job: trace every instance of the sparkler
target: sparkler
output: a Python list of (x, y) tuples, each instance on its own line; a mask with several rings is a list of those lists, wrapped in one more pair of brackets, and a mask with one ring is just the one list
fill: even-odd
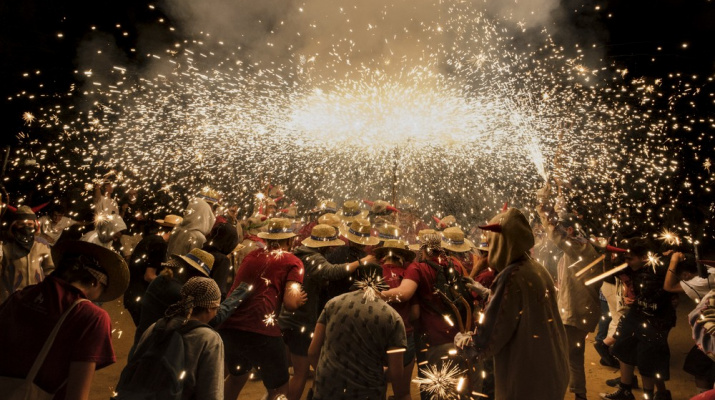
[(673, 245), (678, 246), (681, 244), (681, 240), (677, 234), (675, 232), (671, 231), (666, 228), (664, 228), (658, 237), (658, 239), (662, 241), (667, 245)]
[(412, 380), (419, 385), (422, 391), (428, 394), (432, 400), (455, 400), (459, 398), (459, 393), (457, 389), (460, 382), (460, 378), (464, 375), (466, 371), (460, 369), (458, 365), (453, 364), (451, 360), (447, 360), (439, 366), (429, 364), (425, 367), (420, 369), (424, 377)]
[(389, 285), (384, 282), (381, 272), (373, 271), (362, 279), (355, 281), (355, 286), (365, 291), (363, 297), (368, 301), (376, 301), (379, 297), (379, 293), (389, 289)]

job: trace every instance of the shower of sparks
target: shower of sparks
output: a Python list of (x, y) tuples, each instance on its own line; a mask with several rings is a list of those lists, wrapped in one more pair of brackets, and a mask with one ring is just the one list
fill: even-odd
[(266, 326), (274, 326), (276, 322), (275, 313), (269, 313), (271, 314), (266, 314), (263, 321)]
[(658, 266), (662, 265), (662, 262), (660, 256), (656, 254), (649, 252), (648, 251), (647, 260), (645, 264), (645, 265), (651, 267), (655, 272), (655, 270)]
[(364, 299), (368, 301), (376, 301), (379, 297), (379, 293), (389, 289), (389, 285), (387, 285), (383, 279), (382, 274), (377, 271), (372, 271), (372, 273), (360, 280), (356, 280), (355, 284), (359, 289), (364, 290)]
[[(570, 197), (579, 197), (598, 236), (607, 236), (627, 222), (649, 230), (676, 212), (680, 198), (711, 190), (710, 158), (702, 164), (709, 175), (686, 177), (681, 185), (670, 185), (674, 178), (690, 173), (676, 154), (691, 141), (693, 154), (712, 151), (699, 145), (712, 136), (715, 119), (682, 108), (710, 95), (684, 77), (642, 78), (623, 68), (590, 64), (581, 56), (568, 56), (546, 30), (534, 31), (517, 22), (486, 17), (477, 2), (434, 3), (440, 20), (404, 26), (403, 33), (383, 37), (386, 50), (372, 58), (355, 49), (364, 38), (352, 24), (328, 38), (320, 37), (320, 51), (295, 43), (274, 60), (272, 40), (266, 41), (266, 60), (254, 60), (222, 38), (207, 34), (181, 41), (164, 52), (149, 55), (141, 72), (131, 65), (83, 66), (77, 73), (82, 83), (23, 115), (30, 134), (17, 135), (21, 142), (7, 166), (17, 181), (32, 182), (38, 191), (51, 195), (78, 190), (90, 204), (93, 181), (110, 170), (118, 170), (120, 190), (136, 186), (160, 199), (155, 214), (180, 213), (189, 198), (206, 185), (224, 193), (224, 198), (240, 205), (242, 215), (250, 214), (268, 182), (284, 186), (286, 198), (296, 202), (300, 212), (313, 207), (318, 199), (390, 198), (395, 184), (397, 196), (414, 198), (423, 219), (448, 212), (462, 216), (464, 227), (488, 220), (504, 201), (524, 209), (533, 207), (533, 192), (552, 176), (572, 183)], [(310, 44), (315, 21), (297, 20), (281, 33)], [(400, 23), (402, 10), (397, 5), (380, 13), (392, 23)], [(613, 217), (619, 209), (630, 210), (629, 222)], [(352, 19), (349, 8), (341, 9), (339, 18)], [(690, 227), (684, 226), (679, 235), (693, 235)], [(687, 142), (677, 138), (689, 134)]]
[(26, 124), (28, 125), (32, 123), (36, 118), (35, 117), (32, 113), (28, 112), (25, 112), (22, 117)]
[(658, 237), (664, 244), (674, 246), (679, 246), (681, 243), (681, 239), (676, 233), (672, 231), (667, 229), (663, 229), (660, 233)]
[(461, 377), (466, 372), (457, 365), (453, 364), (451, 360), (446, 360), (440, 367), (430, 364), (420, 369), (424, 377), (414, 379), (413, 382), (417, 383), (420, 387), (421, 391), (428, 394), (432, 400), (444, 400), (459, 399), (459, 393), (457, 389)]

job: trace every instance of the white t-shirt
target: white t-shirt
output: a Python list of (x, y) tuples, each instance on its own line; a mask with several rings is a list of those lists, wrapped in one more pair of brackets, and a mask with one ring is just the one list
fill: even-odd
[(65, 230), (74, 225), (78, 225), (78, 222), (67, 217), (62, 216), (59, 222), (53, 226), (51, 222), (50, 217), (46, 216), (42, 216), (39, 220), (41, 232), (52, 239), (53, 239), (53, 243), (57, 241)]
[(680, 284), (686, 294), (698, 304), (704, 296), (712, 289), (715, 289), (715, 268), (708, 268), (708, 279), (697, 276), (689, 280), (680, 282)]
[(118, 205), (115, 199), (106, 196), (102, 196), (96, 204), (95, 202), (95, 215), (119, 215), (119, 210)]

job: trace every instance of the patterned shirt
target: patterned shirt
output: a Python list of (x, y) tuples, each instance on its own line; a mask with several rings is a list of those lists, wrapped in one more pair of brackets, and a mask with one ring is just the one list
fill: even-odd
[(317, 322), (325, 325), (325, 340), (320, 354), (314, 386), (315, 399), (351, 399), (360, 400), (385, 398), (386, 378), (382, 368), (386, 361), (388, 348), (406, 348), (406, 336), (404, 324), (401, 317), (391, 306), (381, 299), (365, 300), (363, 290), (357, 290), (336, 297), (329, 301)]

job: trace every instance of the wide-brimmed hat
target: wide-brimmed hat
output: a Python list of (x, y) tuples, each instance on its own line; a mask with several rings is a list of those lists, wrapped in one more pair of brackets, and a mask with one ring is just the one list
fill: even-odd
[(398, 206), (400, 210), (407, 210), (411, 211), (416, 209), (418, 204), (417, 203), (415, 199), (411, 197), (405, 197), (398, 200)]
[(336, 214), (332, 213), (328, 213), (324, 214), (318, 218), (318, 223), (321, 224), (328, 225), (335, 228), (339, 228), (342, 223), (342, 221)]
[(377, 245), (380, 241), (379, 239), (371, 235), (371, 231), (372, 229), (369, 221), (363, 218), (358, 218), (353, 221), (345, 232), (346, 238), (352, 242), (359, 244), (366, 245)]
[(315, 208), (313, 208), (309, 213), (313, 214), (320, 213), (318, 214), (327, 213), (337, 213), (337, 205), (334, 201), (328, 200), (322, 200), (318, 202)]
[(203, 187), (197, 197), (204, 199), (207, 202), (211, 204), (220, 204), (221, 194), (217, 191), (209, 187)]
[(172, 255), (173, 257), (178, 258), (182, 260), (206, 276), (210, 276), (213, 267), (214, 261), (214, 256), (207, 252), (197, 248), (191, 250), (188, 254), (182, 255)]
[(409, 250), (407, 246), (402, 240), (389, 239), (384, 241), (383, 246), (375, 249), (374, 248), (373, 252), (377, 259), (381, 259), (390, 254), (391, 253), (398, 255), (404, 259), (408, 263), (412, 261), (417, 256), (413, 251)]
[(377, 225), (378, 237), (381, 241), (388, 240), (396, 240), (401, 239), (402, 233), (401, 229), (395, 225), (389, 224), (383, 224), (378, 226)]
[(433, 229), (423, 229), (418, 232), (417, 239), (417, 243), (408, 245), (408, 249), (415, 251), (419, 251), (422, 242), (422, 238), (428, 235), (434, 235), (438, 232)]
[(359, 202), (353, 200), (345, 201), (340, 211), (336, 215), (341, 219), (346, 222), (351, 222), (358, 218), (364, 218), (368, 215), (368, 210), (361, 210), (360, 207)]
[(442, 230), (454, 226), (456, 223), (456, 218), (452, 215), (448, 215), (441, 219), (440, 219), (435, 216), (433, 216), (433, 220), (435, 221), (437, 229)]
[(123, 295), (129, 284), (129, 280), (130, 276), (128, 266), (120, 254), (101, 246), (89, 242), (70, 240), (60, 242), (56, 245), (52, 247), (52, 259), (59, 272), (62, 268), (62, 259), (75, 256), (89, 256), (95, 261), (100, 269), (99, 272), (107, 275), (107, 283), (106, 288), (102, 294), (96, 301), (101, 302), (109, 302)]
[(474, 247), (473, 243), (469, 240), (465, 238), (464, 232), (458, 227), (452, 227), (445, 229), (442, 233), (442, 247), (447, 250), (461, 253), (470, 251)]
[(305, 246), (313, 248), (337, 246), (341, 246), (346, 243), (339, 239), (336, 229), (333, 226), (325, 224), (318, 224), (311, 229), (311, 236), (302, 240), (301, 244)]
[(175, 227), (179, 225), (180, 225), (183, 220), (183, 218), (177, 215), (169, 214), (164, 217), (164, 219), (158, 219), (157, 218), (156, 223), (162, 226), (169, 227)]
[(293, 231), (292, 224), (290, 220), (286, 218), (272, 218), (268, 220), (267, 232), (260, 232), (256, 235), (261, 239), (279, 240), (291, 238), (297, 236)]

